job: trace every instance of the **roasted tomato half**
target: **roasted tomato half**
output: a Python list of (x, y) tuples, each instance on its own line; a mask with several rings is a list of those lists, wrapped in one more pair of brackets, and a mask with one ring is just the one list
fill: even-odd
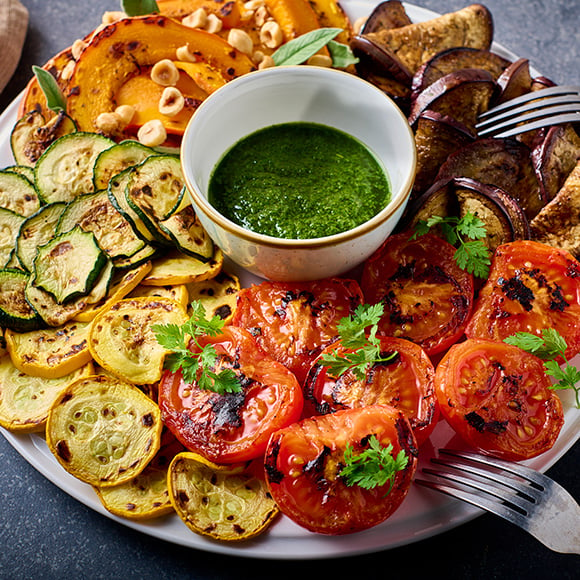
[(159, 389), (159, 404), (164, 422), (184, 446), (216, 463), (232, 463), (260, 457), (264, 452), (271, 433), (298, 420), (302, 412), (303, 400), (301, 388), (293, 374), (286, 368), (261, 350), (251, 335), (245, 330), (228, 326), (220, 336), (200, 338), (201, 347), (211, 343), (217, 352), (219, 369), (231, 367), (242, 382), (242, 392), (219, 394), (185, 382), (180, 371), (174, 373), (166, 371), (161, 381)]
[[(375, 363), (367, 368), (364, 379), (358, 378), (356, 374), (350, 370), (337, 377), (332, 376), (318, 358), (312, 366), (307, 376), (304, 392), (308, 398), (313, 400), (317, 411), (322, 414), (350, 408), (362, 407), (377, 404), (386, 404), (400, 409), (409, 420), (419, 446), (429, 437), (435, 426), (439, 414), (434, 388), (434, 366), (421, 347), (407, 340), (390, 337), (381, 337), (380, 342), (381, 356), (386, 362)], [(351, 352), (338, 342), (327, 347), (322, 353), (332, 353)]]
[(289, 368), (302, 384), (312, 362), (320, 353), (322, 349), (337, 338), (337, 324), (344, 317), (352, 315), (357, 306), (363, 302), (361, 289), (356, 281), (346, 279), (333, 278), (317, 281), (301, 283), (275, 282), (266, 282), (244, 289), (239, 293), (236, 310), (231, 324), (248, 330), (256, 339), (259, 345), (274, 358)]
[[(303, 419), (273, 434), (267, 449), (265, 463), (266, 477), (269, 489), (281, 511), (299, 525), (313, 532), (335, 535), (350, 533), (373, 527), (386, 519), (400, 506), (410, 487), (417, 463), (417, 452), (415, 439), (408, 421), (402, 412), (392, 407), (380, 405), (344, 410), (331, 414)], [(394, 457), (403, 449), (408, 459), (407, 466), (396, 474), (393, 486), (389, 494), (389, 483), (368, 489), (355, 485), (349, 486), (340, 474), (345, 465), (345, 450), (350, 444), (356, 456), (369, 447), (369, 440), (374, 434), (382, 447), (392, 444)]]
[(466, 328), (466, 335), (471, 338), (500, 340), (521, 331), (540, 335), (543, 329), (554, 328), (563, 336), (567, 343), (566, 357), (570, 359), (580, 351), (580, 263), (568, 252), (538, 242), (521, 240), (499, 246), (494, 255), (488, 280), (480, 292), (472, 317)]
[(451, 347), (437, 367), (435, 377), (436, 392), (442, 414), (454, 430), (471, 446), (486, 453), (509, 460), (524, 460), (541, 454), (553, 446), (563, 425), (564, 417), (560, 400), (551, 387), (551, 381), (545, 373), (542, 360), (514, 346), (501, 342), (476, 339), (469, 339)]
[(411, 232), (405, 232), (390, 237), (365, 263), (361, 284), (366, 303), (380, 303), (384, 304), (384, 314), (379, 324), (379, 333), (410, 340), (420, 345), (429, 356), (442, 352), (462, 336), (472, 310), (474, 289), (473, 277), (458, 266), (454, 258), (455, 248), (446, 241), (428, 233), (411, 241)]

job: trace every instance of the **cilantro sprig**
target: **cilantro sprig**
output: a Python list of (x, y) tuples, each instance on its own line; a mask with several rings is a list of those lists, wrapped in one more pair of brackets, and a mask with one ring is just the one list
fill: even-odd
[(393, 454), (393, 444), (382, 447), (376, 436), (372, 435), (369, 439), (369, 447), (360, 453), (355, 455), (352, 445), (347, 445), (344, 454), (345, 466), (340, 470), (340, 475), (348, 486), (357, 485), (365, 489), (370, 489), (390, 483), (386, 496), (391, 492), (397, 472), (404, 470), (409, 462), (404, 450), (400, 450), (395, 458)]
[[(541, 336), (526, 332), (519, 332), (504, 339), (504, 341), (534, 355), (543, 360), (546, 374), (553, 377), (556, 381), (551, 388), (557, 390), (573, 389), (575, 393), (576, 405), (580, 409), (580, 387), (576, 386), (580, 379), (580, 370), (570, 364), (565, 355), (567, 344), (565, 340), (557, 330), (552, 328), (547, 328), (541, 330)], [(558, 356), (565, 362), (562, 367), (556, 360)]]
[[(383, 313), (384, 309), (382, 304), (369, 305), (363, 304), (357, 307), (353, 315), (341, 319), (337, 326), (340, 344), (347, 349), (353, 349), (353, 351), (339, 354), (335, 351), (331, 353), (324, 353), (321, 357), (320, 362), (329, 369), (329, 374), (337, 378), (350, 369), (359, 380), (364, 379), (366, 369), (370, 364), (392, 360), (396, 353), (390, 353), (385, 357), (381, 356), (380, 345), (380, 340), (376, 335), (378, 328), (378, 323)], [(370, 326), (369, 336), (365, 330)]]
[[(199, 388), (216, 392), (220, 394), (240, 392), (242, 388), (238, 378), (232, 369), (223, 369), (219, 372), (213, 372), (218, 359), (215, 348), (211, 345), (200, 346), (199, 338), (203, 336), (216, 336), (221, 332), (224, 322), (216, 315), (210, 320), (206, 320), (204, 307), (201, 302), (195, 301), (191, 303), (192, 313), (191, 318), (181, 326), (173, 323), (162, 325), (158, 324), (151, 326), (159, 344), (170, 351), (165, 360), (164, 367), (174, 372), (181, 369), (185, 383), (196, 383)], [(187, 347), (192, 339), (200, 352), (194, 352)]]
[(463, 217), (449, 216), (445, 217), (439, 216), (433, 216), (426, 220), (420, 220), (417, 224), (411, 240), (429, 232), (431, 228), (438, 226), (446, 240), (456, 248), (454, 258), (460, 268), (477, 277), (486, 278), (489, 274), (489, 268), (491, 263), (489, 250), (482, 240), (486, 237), (485, 224), (473, 214), (468, 212)]

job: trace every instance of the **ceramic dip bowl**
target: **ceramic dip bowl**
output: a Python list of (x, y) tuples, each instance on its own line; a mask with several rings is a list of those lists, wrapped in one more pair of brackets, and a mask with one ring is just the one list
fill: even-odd
[[(401, 217), (410, 195), (416, 170), (416, 153), (413, 135), (406, 118), (394, 102), (376, 87), (352, 74), (334, 69), (308, 66), (288, 66), (271, 68), (250, 73), (229, 82), (207, 98), (194, 113), (184, 134), (181, 150), (182, 168), (193, 206), (203, 226), (225, 255), (250, 272), (263, 278), (282, 281), (305, 281), (343, 274), (369, 257), (389, 235)], [(249, 134), (270, 126), (290, 122), (302, 122), (322, 124), (349, 134), (365, 144), (385, 168), (390, 184), (391, 195), (389, 203), (372, 218), (353, 229), (332, 235), (310, 239), (283, 239), (253, 232), (224, 217), (208, 202), (208, 187), (215, 167), (229, 149)]]

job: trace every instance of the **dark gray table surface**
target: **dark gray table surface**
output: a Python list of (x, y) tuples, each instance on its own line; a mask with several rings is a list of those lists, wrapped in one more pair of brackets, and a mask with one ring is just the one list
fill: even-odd
[[(367, 555), (324, 560), (290, 561), (257, 560), (233, 557), (179, 547), (144, 535), (94, 512), (59, 489), (22, 458), (4, 438), (0, 436), (0, 579), (127, 578), (265, 579), (284, 575), (289, 576), (343, 578), (351, 577), (404, 578), (434, 577), (486, 579), (503, 578), (579, 578), (580, 558), (552, 553), (519, 529), (487, 513), (464, 525), (430, 539), (398, 548)], [(496, 40), (519, 55), (529, 58), (532, 65), (559, 84), (580, 84), (580, 10), (575, 0), (487, 0), (486, 4), (494, 16)], [(116, 0), (21, 0), (30, 12), (29, 30), (20, 65), (10, 84), (0, 96), (0, 112), (18, 95), (31, 75), (31, 64), (40, 64), (97, 25), (104, 10), (116, 10), (120, 6)], [(580, 445), (576, 444), (548, 473), (567, 488), (576, 498), (580, 497), (578, 470), (580, 463)], [(441, 12), (459, 9), (469, 3), (462, 0), (417, 0), (416, 4)]]

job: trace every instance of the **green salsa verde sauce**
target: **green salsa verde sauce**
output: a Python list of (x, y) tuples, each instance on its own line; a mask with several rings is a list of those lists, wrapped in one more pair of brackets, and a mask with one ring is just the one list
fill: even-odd
[(346, 231), (369, 220), (387, 205), (391, 197), (389, 180), (386, 171), (371, 151), (357, 139), (339, 130), (316, 123), (295, 122), (273, 125), (246, 136), (229, 149), (215, 167), (210, 179), (208, 198), (210, 203), (223, 215), (235, 223), (251, 231), (279, 238), (292, 239), (306, 239), (322, 237)]

